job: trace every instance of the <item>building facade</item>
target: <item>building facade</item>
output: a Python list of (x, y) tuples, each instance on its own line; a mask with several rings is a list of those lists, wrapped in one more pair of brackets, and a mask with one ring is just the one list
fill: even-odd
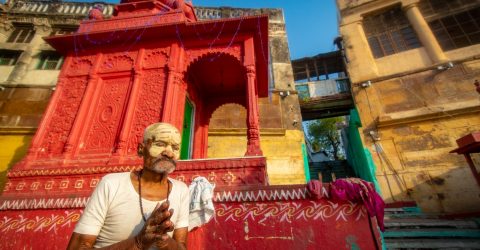
[[(0, 141), (2, 148), (0, 155), (0, 186), (3, 187), (6, 173), (13, 165), (23, 157), (33, 136), (56, 85), (58, 75), (64, 59), (52, 47), (45, 43), (42, 37), (54, 35), (68, 34), (76, 31), (80, 21), (84, 19), (93, 5), (88, 3), (66, 3), (18, 1), (8, 1), (2, 6), (0, 22)], [(104, 14), (108, 16), (113, 13), (113, 5), (105, 5)]]
[[(55, 88), (63, 59), (52, 47), (45, 43), (42, 37), (57, 35), (69, 34), (76, 31), (81, 21), (86, 19), (89, 11), (95, 5), (91, 3), (69, 2), (21, 1), (10, 1), (1, 6), (0, 35), (0, 141), (2, 148), (0, 155), (0, 186), (4, 185), (6, 171), (24, 156), (50, 98)], [(300, 111), (296, 94), (292, 90), (292, 95), (282, 98), (278, 95), (281, 91), (294, 89), (293, 80), (284, 19), (282, 9), (251, 9), (211, 8), (195, 7), (196, 14), (200, 20), (238, 17), (250, 15), (269, 14), (269, 34), (270, 50), (264, 54), (270, 56), (269, 97), (259, 99), (261, 145), (263, 153), (267, 158), (269, 180), (271, 184), (305, 183), (304, 144)], [(208, 140), (208, 158), (217, 158), (243, 156), (247, 147), (245, 118), (247, 111), (245, 107), (232, 103), (219, 107), (210, 118)], [(113, 14), (115, 6), (111, 4), (103, 4), (103, 15), (107, 18)]]
[(347, 69), (352, 85), (352, 94), (363, 126), (359, 128), (363, 143), (370, 152), (377, 167), (374, 171), (384, 199), (389, 203), (415, 202), (424, 212), (455, 214), (477, 212), (480, 208), (480, 189), (464, 158), (449, 152), (457, 147), (455, 140), (469, 133), (480, 130), (480, 99), (473, 82), (480, 77), (480, 1), (452, 0), (336, 0), (340, 15), (340, 31), (344, 43)]
[[(305, 185), (269, 185), (283, 180), (305, 182), (304, 178), (296, 181), (294, 172), (301, 172), (294, 163), (295, 150), (301, 151), (301, 141), (293, 148), (294, 141), (288, 137), (295, 124), (289, 125), (288, 116), (295, 112), (294, 106), (283, 116), (282, 109), (296, 97), (270, 80), (275, 74), (271, 72), (285, 65), (283, 74), (288, 75), (288, 63), (279, 61), (279, 66), (269, 64), (269, 41), (287, 51), (286, 43), (281, 44), (282, 27), (269, 37), (269, 24), (275, 14), (281, 18), (280, 11), (266, 9), (264, 14), (203, 21), (199, 21), (190, 2), (180, 9), (164, 1), (122, 0), (115, 8), (115, 14), (110, 18), (103, 18), (98, 8), (89, 14), (89, 19), (81, 22), (77, 32), (72, 34), (43, 38), (65, 58), (53, 94), (25, 156), (8, 171), (8, 179), (0, 198), (0, 240), (7, 249), (37, 249), (66, 248), (74, 226), (79, 219), (92, 191), (106, 173), (140, 170), (144, 161), (138, 156), (137, 143), (142, 140), (145, 127), (160, 120), (175, 125), (182, 135), (181, 160), (177, 162), (175, 170), (168, 177), (183, 181), (188, 185), (201, 175), (216, 187), (211, 192), (215, 208), (215, 219), (188, 234), (188, 249), (311, 249), (321, 245), (327, 249), (335, 249), (339, 245), (357, 249), (379, 249), (380, 235), (363, 204), (330, 196), (327, 185), (315, 185), (313, 195)], [(237, 155), (225, 149), (225, 157), (215, 156), (223, 147), (240, 151), (239, 134), (246, 140), (242, 152)], [(242, 107), (246, 107), (246, 130), (237, 120), (241, 115)], [(272, 159), (290, 164), (287, 172)], [(141, 202), (131, 202), (132, 206), (142, 209)], [(284, 99), (275, 102), (277, 91)], [(259, 106), (259, 98), (263, 98), (263, 110)], [(228, 122), (219, 118), (223, 113)], [(212, 9), (206, 13), (216, 14)], [(272, 57), (278, 56), (274, 50)]]

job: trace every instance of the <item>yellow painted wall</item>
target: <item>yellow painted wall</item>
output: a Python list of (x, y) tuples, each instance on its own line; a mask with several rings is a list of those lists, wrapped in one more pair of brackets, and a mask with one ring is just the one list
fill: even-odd
[(376, 142), (377, 146), (370, 143), (370, 149), (377, 167), (376, 175), (386, 202), (407, 201), (414, 200), (426, 212), (463, 213), (480, 211), (480, 190), (473, 176), (467, 163), (462, 155), (448, 153), (457, 147), (455, 140), (469, 133), (480, 130), (480, 116), (477, 112), (453, 117), (446, 116), (442, 118), (387, 127), (378, 129), (381, 140)]
[[(385, 202), (414, 201), (426, 212), (454, 214), (480, 211), (480, 190), (463, 156), (448, 153), (457, 147), (456, 139), (475, 131), (480, 131), (480, 97), (474, 89), (473, 80), (480, 77), (480, 60), (457, 64), (453, 69), (446, 71), (428, 71), (373, 83), (369, 88), (354, 87), (352, 91), (363, 125), (360, 132), (365, 145), (371, 152), (377, 167), (376, 174)], [(374, 142), (368, 132), (375, 131), (380, 140)]]
[[(420, 68), (429, 66), (433, 63), (428, 56), (424, 48), (418, 48), (405, 51), (395, 54), (375, 59), (375, 63), (378, 68), (378, 75), (380, 76), (398, 74), (396, 73), (411, 71)], [(392, 64), (392, 60), (396, 62)], [(398, 60), (399, 57), (402, 60)]]
[[(301, 184), (306, 182), (304, 171), (302, 148), (302, 143), (304, 143), (304, 137), (303, 132), (296, 130), (286, 130), (284, 135), (280, 134), (269, 134), (261, 133), (260, 137), (261, 141), (261, 148), (267, 160), (267, 172), (270, 185), (297, 184)], [(208, 140), (208, 158), (242, 157), (245, 153), (247, 145), (247, 139), (246, 134), (238, 134), (234, 135), (230, 134), (222, 135), (209, 135)]]
[(3, 82), (7, 80), (8, 78), (8, 77), (13, 70), (14, 66), (7, 66), (1, 65), (0, 68), (0, 82)]
[[(32, 69), (27, 72), (24, 77), (23, 81), (27, 82), (33, 85), (56, 85), (58, 76), (60, 72), (60, 70), (40, 70)], [(43, 77), (39, 77), (40, 74)]]
[[(359, 130), (365, 147), (369, 149), (377, 167), (376, 174), (383, 196), (387, 203), (403, 201), (415, 201), (425, 212), (454, 214), (480, 211), (480, 190), (463, 156), (449, 153), (457, 147), (456, 139), (475, 131), (480, 131), (480, 95), (475, 91), (474, 80), (480, 78), (480, 60), (474, 58), (480, 56), (480, 44), (443, 52), (447, 60), (454, 62), (454, 68), (447, 70), (437, 70), (436, 65), (426, 51), (425, 46), (379, 58), (373, 57), (362, 27), (362, 17), (382, 10), (387, 6), (400, 3), (404, 6), (416, 0), (357, 1), (354, 5), (347, 0), (336, 0), (341, 12), (340, 25), (340, 32), (343, 38), (346, 55), (348, 59), (347, 69), (351, 79), (353, 97), (363, 125)], [(358, 85), (369, 80), (373, 83), (370, 87), (364, 88)], [(372, 138), (370, 131), (375, 132)]]
[(25, 155), (33, 135), (0, 135), (0, 144), (2, 148), (0, 151), (0, 192), (3, 191), (3, 187), (5, 183), (6, 175), (8, 169), (9, 169)]

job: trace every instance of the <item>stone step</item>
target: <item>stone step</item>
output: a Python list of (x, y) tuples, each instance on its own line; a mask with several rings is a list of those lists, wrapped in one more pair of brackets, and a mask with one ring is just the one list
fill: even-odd
[(476, 229), (462, 229), (440, 228), (427, 228), (425, 229), (391, 229), (387, 230), (383, 233), (384, 239), (391, 238), (424, 238), (422, 237), (431, 238), (467, 238), (480, 239), (480, 230)]
[(386, 208), (384, 209), (385, 213), (421, 213), (421, 212), (420, 208), (416, 207), (403, 207), (399, 208)]
[(438, 219), (438, 217), (437, 216), (429, 215), (421, 213), (411, 213), (407, 214), (385, 214), (384, 218), (386, 222), (387, 220), (400, 219), (406, 219), (410, 218), (415, 219)]
[(444, 219), (416, 218), (394, 218), (385, 220), (385, 226), (387, 229), (394, 228), (426, 228), (435, 227), (448, 228), (471, 229), (479, 229), (479, 227), (475, 221), (469, 220), (448, 220)]
[(480, 239), (386, 239), (385, 242), (387, 249), (447, 249), (480, 249)]

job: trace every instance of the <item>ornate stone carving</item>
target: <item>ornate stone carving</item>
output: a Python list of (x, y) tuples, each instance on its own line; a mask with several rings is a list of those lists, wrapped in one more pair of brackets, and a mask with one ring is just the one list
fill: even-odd
[(246, 65), (245, 67), (245, 71), (248, 77), (255, 77), (256, 71), (255, 66), (253, 65)]
[(65, 86), (60, 94), (61, 95), (55, 108), (55, 111), (46, 131), (45, 136), (40, 147), (39, 157), (49, 155), (57, 155), (62, 153), (65, 144), (77, 113), (82, 99), (87, 85), (87, 81), (86, 77), (78, 77), (76, 78), (64, 78), (60, 84)]
[(5, 20), (0, 20), (0, 33), (4, 33), (9, 31), (13, 29), (14, 25), (13, 27), (12, 22), (4, 19)]
[(122, 116), (125, 102), (130, 81), (130, 77), (126, 77), (122, 78), (118, 78), (105, 80), (102, 84), (101, 96), (95, 112), (92, 116), (93, 121), (85, 141), (83, 151), (91, 153), (108, 153), (112, 152), (116, 138), (118, 134), (118, 130)]
[(185, 74), (183, 73), (178, 72), (174, 71), (171, 71), (170, 74), (172, 74), (173, 79), (173, 83), (176, 84), (182, 85), (182, 87), (186, 87), (184, 78)]
[(93, 64), (93, 58), (91, 57), (77, 57), (72, 60), (67, 70), (67, 74), (72, 76), (77, 75), (88, 75)]
[(127, 149), (128, 154), (135, 154), (136, 152), (138, 142), (141, 140), (145, 127), (152, 123), (160, 121), (164, 95), (165, 95), (165, 88), (167, 79), (164, 70), (160, 69), (161, 70), (154, 70), (146, 71), (141, 81), (142, 87), (141, 85), (140, 95), (134, 117), (135, 122), (129, 138)]
[(114, 53), (116, 54), (107, 55), (101, 64), (100, 69), (99, 71), (105, 73), (105, 72), (109, 72), (128, 71), (132, 69), (134, 65), (134, 61), (135, 55), (132, 55), (135, 53)]
[(161, 49), (157, 49), (145, 50), (145, 55), (143, 59), (144, 61), (143, 66), (145, 69), (158, 68), (163, 68), (167, 64), (169, 55), (170, 55), (170, 49), (168, 48), (159, 48)]
[(240, 62), (242, 62), (242, 49), (241, 45), (237, 44), (232, 44), (234, 45), (221, 47), (220, 46), (209, 48), (196, 49), (190, 50), (186, 50), (187, 65), (189, 65), (194, 62), (198, 61), (200, 59), (208, 56), (212, 57), (219, 56), (223, 54), (226, 54), (234, 57)]
[(120, 20), (118, 19), (110, 19), (99, 21), (84, 21), (80, 27), (78, 32), (83, 33), (99, 31), (117, 30), (121, 30), (129, 28), (144, 28), (150, 26), (167, 23), (171, 23), (184, 21), (185, 17), (183, 13), (171, 13), (167, 14), (158, 15), (153, 18), (150, 16), (137, 17)]
[[(33, 23), (37, 32), (40, 31), (46, 32), (51, 30), (51, 26), (49, 22), (48, 18), (44, 18), (34, 17), (33, 19)], [(41, 30), (38, 30), (38, 28), (41, 28)]]

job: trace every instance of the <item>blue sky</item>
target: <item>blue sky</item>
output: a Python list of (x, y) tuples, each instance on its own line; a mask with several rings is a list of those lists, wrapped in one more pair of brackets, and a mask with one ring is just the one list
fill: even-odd
[[(193, 0), (194, 5), (209, 7), (217, 7), (224, 6), (244, 8), (282, 8), (284, 13), (289, 44), (291, 59), (296, 59), (308, 56), (312, 56), (334, 50), (333, 40), (338, 34), (337, 13), (335, 4), (335, 0)], [(121, 0), (102, 0), (111, 3), (117, 3)], [(100, 0), (85, 0), (85, 2), (92, 2)], [(69, 1), (81, 2), (83, 0), (66, 0)], [(6, 0), (0, 0), (3, 4)]]
[(282, 8), (284, 11), (291, 58), (296, 59), (307, 56), (312, 56), (334, 50), (333, 40), (338, 35), (337, 12), (335, 4), (335, 0), (193, 0), (194, 5), (210, 7), (216, 7), (225, 6), (245, 8)]

